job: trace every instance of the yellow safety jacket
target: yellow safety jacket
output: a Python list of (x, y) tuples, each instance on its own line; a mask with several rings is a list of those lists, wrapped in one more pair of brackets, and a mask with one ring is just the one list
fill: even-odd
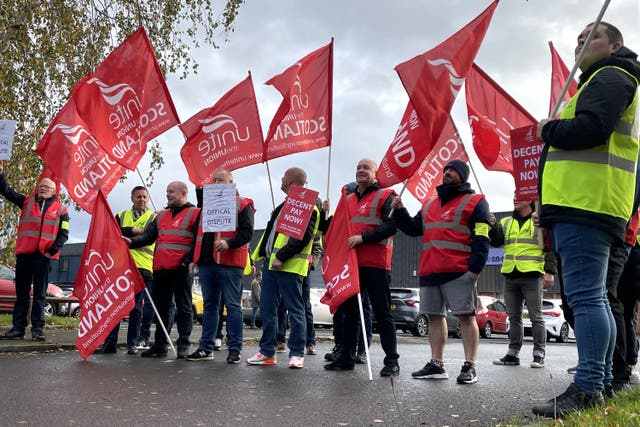
[[(153, 221), (156, 215), (152, 210), (148, 210), (134, 221), (132, 210), (126, 210), (120, 211), (117, 215), (120, 221), (121, 227), (135, 227), (144, 229), (149, 222)], [(134, 249), (130, 249), (131, 254), (137, 267), (144, 270), (153, 271), (153, 256), (155, 247), (155, 243), (150, 244), (150, 245)]]
[(540, 248), (537, 236), (537, 231), (530, 217), (520, 226), (520, 222), (512, 217), (506, 217), (501, 220), (501, 224), (504, 234), (504, 261), (501, 269), (501, 273), (506, 274), (513, 272), (515, 268), (520, 272), (539, 272), (544, 275), (544, 252)]

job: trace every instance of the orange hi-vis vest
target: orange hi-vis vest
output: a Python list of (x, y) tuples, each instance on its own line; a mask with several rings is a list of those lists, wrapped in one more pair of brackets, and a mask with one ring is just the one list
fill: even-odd
[(163, 210), (158, 213), (157, 220), (158, 237), (157, 237), (154, 255), (153, 264), (154, 271), (162, 269), (170, 270), (178, 268), (189, 253), (192, 246), (195, 234), (194, 226), (200, 209), (195, 207), (187, 207), (174, 217), (172, 217), (171, 210)]
[[(348, 210), (350, 215), (351, 231), (355, 235), (374, 229), (383, 223), (382, 212), (383, 205), (386, 201), (394, 192), (390, 189), (381, 189), (365, 194), (359, 201), (355, 194), (350, 194), (347, 199)], [(391, 236), (381, 241), (373, 243), (365, 243), (355, 246), (359, 267), (372, 267), (390, 270), (393, 250), (393, 237)]]
[[(240, 247), (217, 252), (214, 251), (213, 259), (216, 264), (244, 268), (246, 265), (248, 257), (248, 245), (244, 245)], [(198, 229), (194, 254), (194, 262), (198, 262), (200, 258), (203, 236), (203, 227), (201, 219)], [(252, 199), (236, 196), (236, 216), (249, 204), (255, 212)], [(232, 238), (237, 235), (237, 218), (236, 220), (236, 230), (232, 231), (220, 232), (215, 233), (216, 240), (221, 239)]]
[(420, 261), (419, 276), (426, 276), (439, 273), (464, 272), (468, 271), (468, 262), (471, 252), (472, 233), (469, 225), (474, 210), (479, 201), (485, 197), (480, 194), (462, 194), (442, 206), (438, 198), (432, 199), (426, 202), (422, 209), (423, 231), (423, 244)]
[[(43, 215), (40, 206), (35, 197), (27, 196), (24, 202), (19, 222), (18, 232), (16, 246), (16, 255), (39, 252), (43, 254), (47, 253), (56, 240), (58, 234), (61, 216), (67, 213), (67, 209), (58, 201), (55, 199)], [(59, 258), (59, 252), (53, 256), (54, 260)]]

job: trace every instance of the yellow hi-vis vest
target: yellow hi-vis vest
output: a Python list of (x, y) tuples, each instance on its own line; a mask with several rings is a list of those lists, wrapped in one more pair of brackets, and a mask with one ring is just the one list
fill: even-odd
[[(297, 274), (306, 278), (309, 268), (309, 261), (313, 244), (313, 236), (302, 251), (284, 262), (281, 271)], [(276, 253), (287, 244), (290, 237), (281, 233), (276, 233), (274, 246), (269, 259), (269, 269), (272, 269), (273, 260), (276, 258)], [(265, 258), (258, 254), (260, 248), (265, 237), (265, 233), (263, 233), (251, 256), (252, 261), (259, 261)], [(312, 236), (316, 235), (319, 225), (319, 209), (314, 205), (313, 211), (318, 219), (315, 223)], [(275, 221), (272, 227), (277, 227)]]
[[(639, 146), (638, 135), (638, 121), (635, 116), (638, 105), (638, 94), (637, 89), (633, 101), (622, 114), (606, 144), (592, 148), (579, 150), (565, 150), (553, 147), (549, 148), (543, 170), (541, 199), (542, 205), (553, 205), (578, 209), (628, 220), (631, 216), (634, 194), (636, 166)], [(576, 104), (581, 92), (596, 74), (606, 68), (615, 68), (630, 76), (638, 85), (637, 79), (621, 68), (608, 66), (597, 70), (567, 103), (561, 113), (560, 119), (570, 119), (575, 117)]]
[[(131, 254), (137, 267), (144, 270), (153, 271), (153, 256), (155, 247), (155, 243), (150, 244), (150, 245), (134, 249), (130, 249)], [(135, 227), (144, 229), (148, 223), (152, 221), (155, 217), (155, 213), (151, 210), (147, 210), (135, 221), (133, 221), (133, 215), (132, 210), (122, 210), (117, 215), (120, 219), (121, 227)]]
[(501, 269), (501, 273), (505, 274), (513, 272), (515, 268), (520, 272), (532, 272), (536, 271), (544, 274), (544, 252), (540, 249), (537, 237), (537, 230), (534, 226), (532, 219), (528, 219), (520, 226), (519, 222), (512, 217), (506, 217), (501, 220), (501, 225), (504, 232), (505, 243), (504, 246), (504, 261)]

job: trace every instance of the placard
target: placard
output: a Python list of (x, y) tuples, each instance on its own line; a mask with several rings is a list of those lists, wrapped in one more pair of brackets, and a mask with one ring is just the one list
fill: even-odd
[(515, 199), (521, 201), (532, 201), (538, 199), (538, 171), (540, 156), (544, 147), (544, 142), (537, 140), (536, 136), (537, 124), (536, 124), (510, 130), (513, 165), (513, 174), (516, 190)]
[(15, 130), (16, 124), (16, 120), (0, 120), (0, 160), (8, 160), (11, 156), (12, 146)]
[(291, 185), (283, 207), (280, 213), (276, 227), (276, 231), (299, 240), (303, 238), (319, 193), (309, 189), (295, 185)]
[(203, 232), (213, 232), (232, 231), (236, 230), (237, 211), (236, 196), (237, 192), (235, 183), (229, 184), (212, 184), (203, 186), (203, 206), (201, 212), (201, 221)]

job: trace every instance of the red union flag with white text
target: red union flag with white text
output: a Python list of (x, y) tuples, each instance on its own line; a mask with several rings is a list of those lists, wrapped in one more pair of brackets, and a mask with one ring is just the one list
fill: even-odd
[(326, 292), (321, 298), (321, 302), (328, 305), (332, 314), (344, 301), (360, 292), (357, 256), (355, 249), (348, 246), (348, 239), (351, 234), (350, 218), (344, 189), (325, 238), (326, 245), (322, 263), (321, 273), (326, 285)]
[(424, 160), (418, 170), (409, 180), (407, 184), (407, 189), (422, 203), (436, 196), (436, 187), (442, 182), (443, 168), (449, 162), (456, 159), (465, 162), (469, 161), (467, 154), (456, 128), (450, 116), (439, 138), (431, 151)]
[(144, 289), (144, 281), (121, 235), (120, 229), (103, 194), (99, 191), (79, 270), (75, 281), (73, 293), (80, 301), (81, 312), (76, 347), (85, 360), (101, 344), (116, 324), (129, 314), (135, 304), (134, 295)]
[(333, 39), (329, 44), (309, 54), (287, 69), (282, 73), (271, 78), (265, 84), (272, 85), (282, 94), (283, 100), (271, 122), (269, 132), (264, 145), (265, 154), (264, 161), (294, 153), (308, 151), (331, 145), (332, 127)]
[[(552, 60), (551, 88), (550, 95), (549, 115), (550, 117), (556, 104), (557, 103), (563, 88), (570, 75), (569, 70), (554, 47), (552, 42), (550, 40), (549, 44)], [(578, 90), (577, 83), (573, 80), (563, 98), (563, 103), (567, 102)]]
[(153, 139), (179, 123), (179, 119), (151, 45), (144, 28), (140, 28), (131, 35), (108, 56), (96, 69), (77, 84), (72, 93), (71, 98), (76, 104), (77, 110), (96, 139), (114, 160), (131, 170), (135, 169), (139, 161), (146, 152), (147, 142)]
[[(477, 17), (463, 28), (433, 49), (396, 66), (396, 70), (421, 122), (425, 127), (425, 139), (421, 141), (394, 141), (385, 156), (389, 160), (388, 169), (402, 180), (411, 176), (418, 168), (441, 134), (453, 104), (478, 51), (498, 2), (496, 0)], [(405, 151), (402, 164), (398, 164), (391, 153)]]
[(181, 150), (181, 155), (189, 176), (190, 181), (197, 186), (201, 186), (212, 183), (212, 176), (217, 169), (223, 168), (231, 171), (243, 167), (262, 162), (263, 154), (263, 138), (251, 74), (247, 78), (227, 92), (214, 106), (201, 111), (179, 126), (187, 139)]
[(480, 68), (474, 63), (472, 69), (468, 74), (465, 87), (469, 122), (472, 133), (473, 147), (481, 162), (487, 170), (502, 171), (511, 173), (513, 168), (510, 138), (510, 130), (536, 123), (536, 119), (531, 115)]
[(75, 108), (75, 104), (72, 99), (60, 110), (49, 126), (36, 149), (37, 154), (42, 158), (46, 166), (66, 188), (72, 199), (84, 210), (91, 213), (99, 190), (108, 195), (126, 170), (102, 149), (94, 135), (90, 131), (87, 125), (78, 114)]

